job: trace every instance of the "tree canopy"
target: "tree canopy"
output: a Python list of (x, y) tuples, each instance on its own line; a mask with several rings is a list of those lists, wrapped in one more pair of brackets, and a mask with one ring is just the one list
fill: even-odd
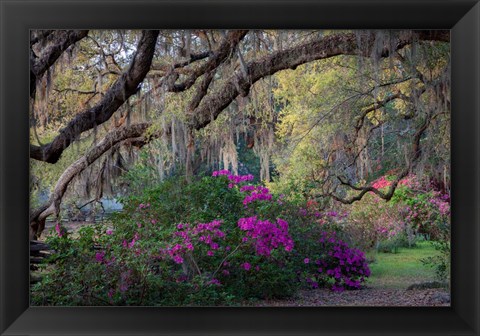
[[(450, 31), (355, 31), (203, 30), (131, 31), (109, 30), (35, 30), (30, 33), (31, 173), (32, 208), (30, 219), (32, 237), (42, 232), (46, 217), (59, 214), (61, 202), (70, 194), (86, 201), (99, 199), (106, 195), (119, 195), (135, 188), (134, 183), (126, 184), (118, 176), (133, 175), (144, 183), (181, 173), (190, 178), (203, 172), (223, 168), (238, 173), (254, 173), (273, 188), (293, 197), (300, 196), (326, 202), (333, 200), (348, 204), (359, 200), (370, 191), (387, 200), (391, 199), (399, 182), (410, 174), (426, 175), (441, 188), (449, 189), (450, 105)], [(376, 188), (373, 181), (388, 171), (394, 178), (387, 190)]]

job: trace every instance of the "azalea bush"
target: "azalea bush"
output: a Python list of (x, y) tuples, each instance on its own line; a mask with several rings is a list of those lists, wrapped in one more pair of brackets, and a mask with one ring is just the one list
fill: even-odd
[(109, 225), (83, 228), (72, 238), (57, 225), (57, 229), (49, 239), (49, 243), (57, 252), (53, 261), (55, 266), (33, 292), (43, 295), (34, 295), (33, 302), (39, 304), (73, 304), (152, 305), (200, 305), (231, 304), (234, 298), (238, 302), (243, 299), (286, 296), (291, 295), (296, 287), (285, 256), (292, 251), (294, 244), (288, 232), (288, 222), (277, 216), (270, 216), (267, 207), (259, 204), (273, 199), (267, 188), (260, 186), (245, 186), (254, 176), (234, 176), (225, 171), (220, 171), (193, 183), (187, 184), (177, 180), (168, 181), (155, 188), (145, 191), (143, 195), (124, 199), (125, 211), (115, 216)]
[[(345, 229), (357, 246), (363, 249), (375, 248), (383, 252), (396, 252), (399, 247), (413, 247), (418, 239), (444, 240), (442, 228), (450, 223), (450, 212), (449, 195), (441, 193), (434, 189), (432, 185), (424, 185), (420, 183), (415, 175), (410, 175), (400, 180), (391, 200), (387, 202), (370, 191), (361, 200), (349, 206), (349, 215)], [(372, 183), (373, 187), (381, 191), (386, 192), (396, 177), (387, 175), (379, 178)]]
[(415, 236), (409, 225), (405, 220), (406, 206), (402, 204), (395, 204), (391, 202), (387, 202), (381, 199), (373, 193), (367, 193), (361, 200), (349, 206), (350, 211), (344, 228), (354, 245), (365, 250), (374, 248), (384, 251), (392, 251), (401, 246), (414, 246)]
[(321, 285), (326, 285), (330, 287), (335, 291), (342, 291), (346, 289), (360, 289), (365, 279), (370, 276), (370, 271), (364, 253), (357, 249), (351, 248), (343, 241), (339, 239), (334, 232), (323, 232), (318, 242), (320, 247), (311, 252), (303, 261), (305, 265), (303, 275), (307, 285), (317, 289)]
[[(142, 193), (123, 199), (124, 211), (114, 216), (108, 224), (85, 227), (70, 236), (58, 223), (48, 242), (57, 252), (51, 261), (55, 264), (33, 291), (32, 303), (42, 305), (156, 305), (166, 306), (189, 305), (236, 305), (248, 300), (289, 297), (308, 280), (335, 290), (358, 289), (369, 273), (363, 254), (340, 239), (342, 232), (340, 224), (347, 216), (330, 210), (321, 212), (311, 203), (304, 208), (284, 200), (284, 195), (274, 195), (264, 186), (253, 183), (253, 175), (234, 175), (225, 170), (221, 170), (188, 184), (180, 179), (172, 179)], [(320, 264), (312, 270), (305, 257)]]

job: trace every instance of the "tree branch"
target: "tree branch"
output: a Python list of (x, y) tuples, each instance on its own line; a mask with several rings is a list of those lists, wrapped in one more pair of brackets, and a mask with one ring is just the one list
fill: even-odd
[(38, 58), (31, 48), (30, 56), (30, 94), (31, 98), (34, 98), (36, 89), (36, 82), (55, 62), (65, 50), (73, 44), (87, 36), (89, 30), (57, 30), (59, 31), (49, 32), (48, 35), (53, 36), (54, 34), (54, 42), (47, 48), (42, 53)]
[(155, 49), (158, 31), (143, 31), (135, 54), (128, 70), (124, 73), (115, 82), (96, 105), (80, 113), (65, 126), (51, 143), (40, 146), (30, 145), (30, 158), (51, 163), (57, 162), (64, 150), (83, 132), (93, 128), (107, 121), (113, 114), (129, 97), (137, 92), (141, 83), (149, 71)]
[(387, 192), (385, 193), (371, 186), (359, 187), (355, 186), (339, 177), (337, 177), (342, 185), (347, 186), (354, 190), (361, 191), (359, 194), (347, 199), (340, 197), (332, 193), (329, 194), (332, 198), (344, 204), (351, 204), (362, 199), (367, 192), (373, 192), (381, 198), (387, 201), (392, 198), (399, 182), (410, 173), (421, 155), (420, 140), (424, 133), (427, 129), (431, 121), (435, 117), (430, 110), (425, 118), (423, 122), (417, 130), (413, 138), (409, 163), (406, 166), (391, 184)]
[[(316, 60), (325, 59), (340, 55), (351, 55), (367, 57), (372, 57), (372, 51), (376, 48), (374, 33), (368, 36), (361, 49), (358, 46), (356, 34), (352, 33), (344, 33), (326, 36), (289, 49), (279, 51), (262, 59), (248, 62), (246, 66), (248, 74), (247, 78), (238, 71), (226, 82), (220, 90), (203, 101), (196, 109), (190, 122), (191, 127), (198, 130), (204, 127), (217, 118), (220, 113), (240, 94), (243, 96), (247, 95), (251, 86), (260, 79), (286, 69), (294, 69), (298, 66)], [(449, 31), (418, 31), (411, 34), (399, 34), (393, 43), (386, 43), (378, 52), (378, 57), (387, 57), (393, 52), (402, 48), (416, 40), (449, 41)], [(389, 49), (393, 46), (393, 50)]]
[(214, 53), (214, 55), (204, 64), (199, 67), (183, 82), (179, 84), (173, 84), (168, 87), (167, 90), (173, 92), (181, 92), (186, 90), (190, 88), (200, 76), (215, 69), (223, 62), (228, 58), (232, 51), (238, 44), (248, 32), (248, 30), (234, 30), (229, 32), (226, 37)]
[(30, 214), (30, 234), (31, 238), (40, 234), (43, 230), (43, 226), (47, 217), (58, 212), (61, 201), (66, 191), (68, 186), (75, 176), (79, 174), (99, 158), (107, 151), (125, 140), (142, 136), (145, 131), (150, 125), (150, 123), (141, 123), (117, 128), (109, 132), (100, 142), (89, 149), (83, 156), (73, 163), (66, 169), (58, 180), (50, 197), (47, 203), (34, 210)]

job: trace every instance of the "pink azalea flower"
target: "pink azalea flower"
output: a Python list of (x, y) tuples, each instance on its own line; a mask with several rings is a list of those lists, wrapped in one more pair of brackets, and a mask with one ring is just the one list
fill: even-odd
[(247, 271), (248, 271), (252, 268), (251, 267), (250, 263), (246, 262), (242, 264), (242, 268)]
[(173, 258), (174, 262), (178, 264), (182, 264), (184, 261), (182, 257), (178, 255), (177, 255), (173, 256)]
[(59, 222), (57, 222), (55, 226), (55, 230), (60, 238), (61, 237), (63, 236), (63, 232)]
[(103, 251), (99, 252), (97, 252), (95, 256), (96, 261), (99, 262), (103, 262), (105, 254), (105, 252)]

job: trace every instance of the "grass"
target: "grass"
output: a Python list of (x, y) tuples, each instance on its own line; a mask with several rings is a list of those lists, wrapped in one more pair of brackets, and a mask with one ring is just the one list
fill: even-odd
[(426, 241), (416, 243), (418, 244), (412, 248), (399, 248), (398, 253), (385, 253), (373, 251), (368, 255), (369, 259), (376, 260), (370, 264), (371, 275), (367, 281), (367, 286), (375, 288), (394, 289), (406, 289), (410, 284), (435, 281), (435, 271), (430, 267), (422, 264), (421, 259), (438, 254), (430, 242)]

